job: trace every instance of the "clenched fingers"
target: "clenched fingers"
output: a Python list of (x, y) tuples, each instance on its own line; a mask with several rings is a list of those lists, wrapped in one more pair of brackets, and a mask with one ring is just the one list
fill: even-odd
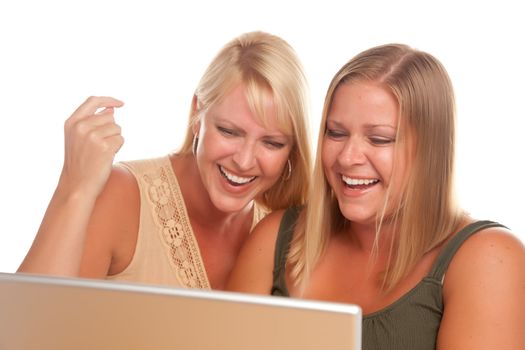
[(114, 123), (108, 123), (103, 125), (93, 128), (88, 132), (87, 138), (93, 146), (98, 146), (100, 152), (105, 153), (110, 153), (115, 154), (121, 147), (124, 141), (124, 140), (121, 134), (121, 130), (120, 126)]
[(105, 96), (101, 96), (95, 97), (96, 96), (91, 96), (83, 103), (78, 107), (68, 120), (74, 122), (78, 120), (95, 114), (98, 110), (106, 108), (117, 108), (123, 106), (123, 102), (114, 98)]

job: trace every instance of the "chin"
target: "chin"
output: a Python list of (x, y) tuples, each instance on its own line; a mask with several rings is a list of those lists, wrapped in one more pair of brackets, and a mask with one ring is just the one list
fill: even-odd
[(347, 220), (360, 224), (375, 224), (376, 220), (376, 211), (362, 210), (366, 208), (356, 206), (342, 205), (340, 203), (339, 208), (342, 214)]
[(251, 201), (249, 199), (248, 201), (244, 200), (233, 200), (229, 199), (225, 200), (222, 198), (217, 201), (213, 201), (214, 204), (217, 209), (222, 212), (229, 213), (234, 213), (242, 211)]

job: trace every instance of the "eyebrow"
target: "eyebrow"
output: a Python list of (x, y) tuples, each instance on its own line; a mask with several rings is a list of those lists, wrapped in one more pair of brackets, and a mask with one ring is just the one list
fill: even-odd
[(389, 128), (395, 130), (397, 129), (397, 127), (393, 125), (387, 124), (365, 124), (364, 128), (365, 127), (367, 129), (384, 128)]
[(263, 136), (263, 139), (280, 141), (285, 142), (291, 141), (294, 138), (290, 135), (280, 134), (282, 135), (267, 135)]
[[(223, 126), (224, 127), (240, 132), (244, 134), (247, 132), (242, 128), (236, 125), (229, 120), (225, 118), (223, 119), (219, 117), (217, 118), (216, 119), (215, 124), (228, 124)], [(278, 133), (270, 134), (266, 134), (262, 136), (262, 138), (269, 139), (281, 139), (285, 138), (286, 140), (287, 141), (293, 139), (293, 135), (288, 135), (281, 131), (278, 131)]]
[[(394, 130), (398, 129), (396, 128), (398, 127), (390, 124), (365, 124), (364, 127), (366, 129), (385, 128), (389, 128)], [(344, 128), (345, 126), (341, 123), (337, 121), (327, 119), (326, 124), (330, 124), (329, 123), (336, 126), (336, 127), (340, 127)]]

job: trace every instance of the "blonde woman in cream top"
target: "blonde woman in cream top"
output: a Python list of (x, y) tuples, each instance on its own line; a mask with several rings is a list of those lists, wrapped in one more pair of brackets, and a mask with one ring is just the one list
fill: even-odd
[(89, 97), (65, 123), (65, 153), (63, 170), (57, 187), (32, 246), (20, 267), (19, 272), (116, 279), (137, 282), (201, 288), (223, 289), (241, 246), (261, 213), (304, 203), (310, 171), (309, 139), (307, 129), (307, 84), (300, 62), (291, 46), (279, 37), (264, 32), (252, 32), (241, 35), (225, 45), (207, 68), (194, 93), (184, 142), (180, 150), (164, 158), (112, 165), (115, 154), (124, 142), (120, 127), (114, 121), (115, 110), (123, 106), (123, 102), (110, 97)]

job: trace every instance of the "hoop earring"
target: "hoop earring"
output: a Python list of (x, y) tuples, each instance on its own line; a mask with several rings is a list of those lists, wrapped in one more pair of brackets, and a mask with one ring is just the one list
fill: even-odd
[(289, 158), (287, 161), (287, 170), (288, 168), (286, 176), (284, 177), (284, 181), (288, 181), (290, 179), (292, 171), (291, 162)]
[(196, 156), (198, 143), (199, 138), (196, 136), (195, 135), (193, 139), (192, 152), (194, 156)]

